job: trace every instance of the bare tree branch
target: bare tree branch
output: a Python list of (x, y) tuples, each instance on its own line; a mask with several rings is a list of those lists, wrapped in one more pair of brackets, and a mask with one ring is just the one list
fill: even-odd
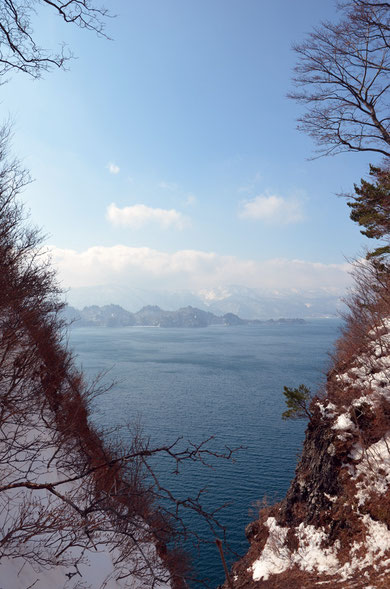
[(69, 0), (65, 2), (57, 0), (3, 0), (0, 4), (0, 77), (5, 75), (14, 70), (26, 73), (35, 78), (41, 77), (43, 73), (54, 67), (63, 69), (68, 60), (72, 58), (72, 53), (63, 46), (60, 52), (55, 52), (41, 47), (35, 37), (33, 26), (33, 19), (42, 10), (50, 10), (65, 22), (95, 33), (100, 36), (108, 38), (105, 32), (105, 20), (112, 16), (108, 10), (96, 0)]
[(345, 151), (371, 151), (390, 158), (390, 121), (388, 116), (390, 100), (390, 12), (387, 4), (352, 0), (339, 4), (344, 18), (338, 23), (324, 22), (307, 36), (306, 41), (293, 47), (298, 56), (294, 79), (296, 89), (288, 96), (307, 107), (306, 113), (299, 118), (299, 129), (310, 135), (318, 145), (318, 155), (332, 155)]
[[(195, 443), (179, 438), (168, 444), (153, 445), (137, 425), (131, 427), (128, 447), (119, 447), (104, 441), (104, 436), (89, 423), (88, 407), (91, 399), (102, 390), (97, 381), (89, 383), (77, 369), (67, 345), (65, 325), (61, 317), (61, 293), (50, 265), (42, 250), (40, 232), (26, 224), (23, 208), (17, 200), (18, 194), (29, 178), (15, 161), (10, 160), (7, 151), (9, 132), (6, 126), (0, 133), (0, 558), (22, 559), (38, 570), (63, 564), (72, 567), (67, 574), (76, 575), (91, 551), (103, 551), (114, 555), (116, 578), (141, 579), (150, 587), (172, 580), (175, 575), (183, 579), (185, 557), (175, 557), (167, 547), (168, 541), (181, 547), (187, 538), (196, 544), (215, 541), (213, 534), (225, 532), (218, 519), (220, 507), (209, 510), (204, 505), (204, 488), (184, 497), (179, 496), (159, 477), (155, 459), (164, 460), (173, 475), (179, 475), (184, 465), (193, 464), (211, 468), (215, 459), (232, 460), (236, 450), (227, 447), (220, 451), (213, 449), (213, 437)], [(209, 537), (202, 537), (188, 527), (186, 514), (189, 510), (204, 520), (210, 532)]]

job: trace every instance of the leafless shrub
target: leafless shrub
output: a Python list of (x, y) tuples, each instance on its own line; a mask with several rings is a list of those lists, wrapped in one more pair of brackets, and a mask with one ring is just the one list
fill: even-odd
[(169, 460), (173, 471), (178, 474), (183, 464), (196, 462), (207, 466), (213, 458), (231, 459), (234, 450), (226, 447), (221, 453), (212, 450), (208, 440), (184, 445), (179, 439), (163, 446), (153, 446), (137, 427), (133, 430), (131, 443), (126, 449), (107, 445), (89, 422), (88, 405), (97, 388), (86, 383), (84, 377), (75, 367), (67, 344), (60, 312), (63, 306), (53, 272), (41, 249), (39, 232), (25, 224), (23, 209), (17, 200), (18, 194), (28, 180), (28, 176), (7, 155), (8, 130), (4, 127), (0, 134), (0, 476), (0, 558), (23, 558), (34, 566), (73, 565), (75, 574), (91, 550), (108, 550), (114, 561), (116, 578), (127, 579), (130, 585), (138, 578), (150, 586), (173, 579), (179, 585), (182, 579), (185, 560), (177, 550), (170, 553), (165, 546), (171, 539), (179, 545), (189, 538), (196, 542), (204, 541), (186, 523), (185, 512), (191, 510), (206, 521), (212, 534), (225, 533), (218, 520), (218, 510), (208, 512), (203, 505), (203, 488), (195, 497), (179, 498), (161, 482), (153, 466), (154, 457), (163, 456)]

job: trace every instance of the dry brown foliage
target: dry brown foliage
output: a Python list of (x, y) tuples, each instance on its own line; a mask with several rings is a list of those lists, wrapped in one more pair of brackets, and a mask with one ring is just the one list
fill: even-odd
[[(35, 566), (53, 566), (63, 563), (77, 568), (87, 550), (106, 547), (114, 555), (118, 578), (128, 579), (130, 584), (138, 578), (150, 586), (170, 580), (180, 587), (188, 570), (188, 560), (178, 548), (185, 540), (202, 541), (186, 524), (185, 512), (190, 509), (206, 520), (212, 533), (225, 534), (215, 512), (209, 513), (202, 505), (203, 489), (195, 497), (179, 498), (161, 483), (152, 465), (154, 456), (162, 455), (170, 460), (173, 472), (179, 473), (183, 463), (194, 462), (206, 464), (215, 457), (230, 459), (234, 451), (226, 447), (221, 453), (211, 450), (207, 440), (185, 446), (178, 439), (165, 446), (152, 446), (139, 427), (132, 427), (132, 441), (126, 449), (107, 444), (89, 421), (89, 403), (100, 390), (96, 383), (89, 384), (76, 368), (66, 342), (66, 330), (60, 315), (63, 305), (51, 266), (41, 246), (39, 232), (25, 224), (23, 209), (16, 197), (29, 179), (16, 162), (10, 161), (7, 153), (8, 131), (4, 127), (0, 132), (0, 515), (3, 531), (0, 535), (0, 557), (22, 557)], [(72, 553), (74, 547), (82, 554), (76, 563)], [(172, 542), (173, 549), (167, 550), (167, 542)]]

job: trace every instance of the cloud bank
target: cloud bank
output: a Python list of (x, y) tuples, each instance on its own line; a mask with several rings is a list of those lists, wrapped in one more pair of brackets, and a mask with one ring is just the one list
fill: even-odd
[(260, 220), (273, 223), (282, 224), (288, 224), (302, 221), (304, 217), (302, 203), (298, 198), (294, 197), (286, 198), (276, 195), (259, 195), (253, 199), (242, 202), (239, 217), (243, 219), (249, 219)]
[(118, 245), (110, 247), (96, 246), (81, 252), (53, 247), (49, 248), (53, 264), (57, 267), (62, 284), (65, 288), (107, 285), (120, 285), (126, 287), (151, 288), (170, 290), (179, 290), (188, 289), (195, 290), (216, 288), (226, 285), (236, 284), (254, 288), (314, 290), (320, 289), (337, 294), (343, 293), (350, 284), (349, 264), (326, 264), (296, 259), (292, 260), (281, 258), (258, 261), (196, 250), (182, 250), (171, 253), (156, 250), (146, 247), (132, 247)]
[(149, 223), (155, 223), (159, 225), (164, 229), (175, 228), (182, 230), (189, 225), (189, 220), (181, 213), (173, 209), (152, 208), (142, 204), (138, 204), (121, 208), (118, 207), (113, 203), (108, 206), (106, 214), (107, 219), (114, 225), (135, 228), (140, 228)]

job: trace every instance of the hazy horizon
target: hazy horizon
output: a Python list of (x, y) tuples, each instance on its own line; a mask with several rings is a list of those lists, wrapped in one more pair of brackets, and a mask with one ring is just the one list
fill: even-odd
[(42, 10), (34, 27), (43, 44), (52, 45), (52, 38), (65, 40), (77, 55), (66, 72), (53, 71), (37, 82), (17, 74), (2, 89), (2, 107), (14, 120), (13, 147), (35, 180), (22, 194), (33, 217), (49, 235), (47, 242), (63, 288), (119, 285), (125, 288), (212, 290), (235, 284), (253, 288), (333, 289), (342, 294), (350, 283), (346, 259), (361, 255), (366, 240), (350, 220), (346, 201), (334, 195), (349, 190), (378, 158), (373, 154), (342, 154), (337, 157), (307, 161), (313, 154), (312, 140), (295, 130), (301, 107), (285, 97), (292, 87), (291, 77), (296, 57), (290, 47), (323, 19), (337, 19), (334, 3), (276, 1), (272, 4), (249, 0), (239, 3), (232, 0), (201, 1), (196, 3), (115, 0), (110, 7), (117, 17), (106, 22), (110, 41), (65, 25), (50, 12)]

